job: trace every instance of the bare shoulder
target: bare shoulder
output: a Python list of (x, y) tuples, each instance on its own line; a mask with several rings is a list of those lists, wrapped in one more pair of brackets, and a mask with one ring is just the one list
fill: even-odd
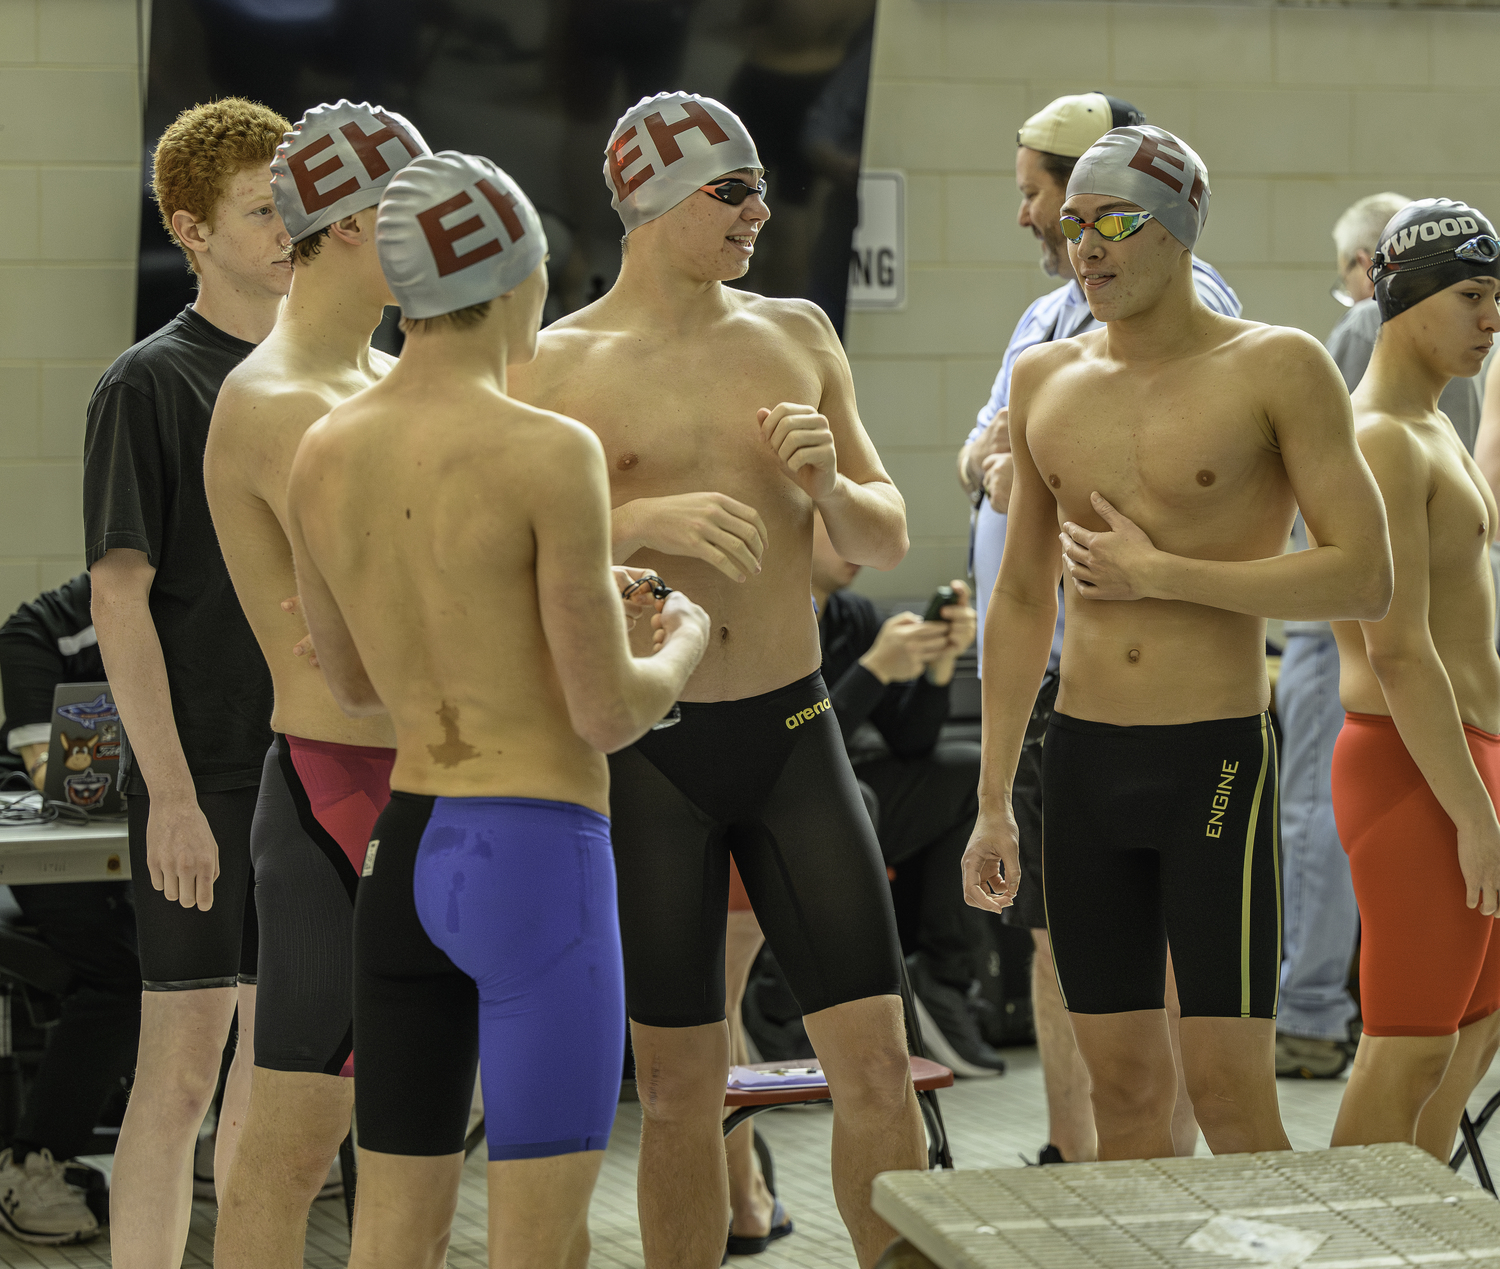
[(1356, 439), (1361, 451), (1372, 468), (1383, 476), (1426, 473), (1428, 465), (1427, 453), (1411, 421), (1388, 411), (1355, 407)]
[(1332, 373), (1342, 389), (1342, 380), (1333, 361), (1322, 344), (1307, 332), (1295, 328), (1256, 322), (1214, 314), (1215, 321), (1225, 333), (1225, 342), (1236, 355), (1251, 360), (1258, 366), (1274, 360), (1280, 373), (1298, 372), (1319, 374)]
[(767, 297), (751, 292), (725, 287), (725, 293), (737, 318), (763, 324), (778, 333), (789, 337), (800, 345), (816, 351), (833, 351), (842, 347), (835, 330), (825, 312), (814, 302), (800, 298)]
[(1083, 362), (1098, 354), (1104, 347), (1104, 330), (1096, 330), (1066, 339), (1051, 340), (1028, 347), (1019, 354), (1012, 368), (1011, 399), (1015, 399), (1017, 391), (1033, 389), (1052, 375), (1069, 366)]

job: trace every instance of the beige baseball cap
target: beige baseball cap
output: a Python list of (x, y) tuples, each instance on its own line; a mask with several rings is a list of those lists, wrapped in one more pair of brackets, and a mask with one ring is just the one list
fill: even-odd
[(1113, 128), (1146, 123), (1146, 116), (1130, 103), (1096, 92), (1058, 97), (1023, 124), (1017, 135), (1017, 145), (1074, 159), (1080, 157)]

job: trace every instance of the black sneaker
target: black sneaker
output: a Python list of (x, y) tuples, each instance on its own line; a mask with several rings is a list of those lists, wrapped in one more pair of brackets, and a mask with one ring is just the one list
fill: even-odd
[(922, 1037), (931, 1057), (953, 1070), (956, 1075), (978, 1078), (1002, 1074), (1006, 1068), (1003, 1056), (983, 1039), (968, 993), (933, 977), (920, 954), (913, 954), (907, 961)]
[(1062, 1154), (1059, 1148), (1050, 1142), (1040, 1149), (1037, 1159), (1033, 1160), (1023, 1154), (1019, 1156), (1023, 1164), (1028, 1167), (1058, 1164), (1065, 1164), (1067, 1161)]

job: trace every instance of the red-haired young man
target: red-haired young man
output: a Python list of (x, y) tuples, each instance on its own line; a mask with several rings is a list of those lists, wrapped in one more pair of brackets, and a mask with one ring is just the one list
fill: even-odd
[(116, 1155), (112, 1201), (112, 1253), (121, 1267), (159, 1269), (181, 1263), (190, 1217), (192, 1156), (196, 1134), (213, 1094), (226, 1035), (238, 1005), (241, 1042), (220, 1115), (215, 1176), (225, 1178), (248, 1097), (258, 940), (248, 846), (262, 761), (270, 740), (271, 682), (217, 546), (203, 485), (203, 457), (212, 409), (224, 377), (269, 333), (291, 281), (286, 232), (270, 196), (270, 162), (290, 123), (264, 106), (234, 97), (187, 110), (162, 134), (153, 156), (153, 186), (164, 222), (198, 278), (196, 301), (167, 325), (122, 354), (102, 377), (88, 407), (84, 483), (86, 550), (93, 583), (92, 612), (105, 665), (131, 745), (124, 775), (144, 988), (137, 1077)]

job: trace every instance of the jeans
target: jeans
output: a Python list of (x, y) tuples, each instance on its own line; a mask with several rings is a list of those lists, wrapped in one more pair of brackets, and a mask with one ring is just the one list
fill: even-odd
[(17, 1146), (50, 1149), (56, 1159), (70, 1158), (88, 1149), (99, 1114), (122, 1079), (135, 1069), (141, 1009), (141, 987), (131, 883), (103, 881), (17, 885), (12, 891), (28, 922), (36, 927), (43, 941), (72, 966), (77, 978), (73, 991), (63, 1000), (60, 1019), (50, 1032), (45, 1053), (16, 1132)]
[(1338, 695), (1339, 656), (1332, 636), (1293, 633), (1287, 637), (1276, 694), (1283, 739), (1280, 797), (1283, 858), (1284, 927), (1278, 1031), (1301, 1038), (1347, 1040), (1349, 1024), (1358, 1011), (1347, 989), (1348, 974), (1360, 923), (1348, 862), (1336, 830), (1331, 797), (1330, 776), (1333, 747), (1345, 717)]
[(964, 902), (960, 864), (977, 819), (980, 746), (971, 741), (942, 741), (929, 756), (918, 758), (883, 757), (853, 763), (858, 780), (873, 791), (880, 807), (876, 830), (886, 864), (920, 878), (921, 893), (914, 946), (903, 950), (922, 952), (934, 977), (964, 990), (978, 974), (977, 960), (982, 943), (984, 914)]

